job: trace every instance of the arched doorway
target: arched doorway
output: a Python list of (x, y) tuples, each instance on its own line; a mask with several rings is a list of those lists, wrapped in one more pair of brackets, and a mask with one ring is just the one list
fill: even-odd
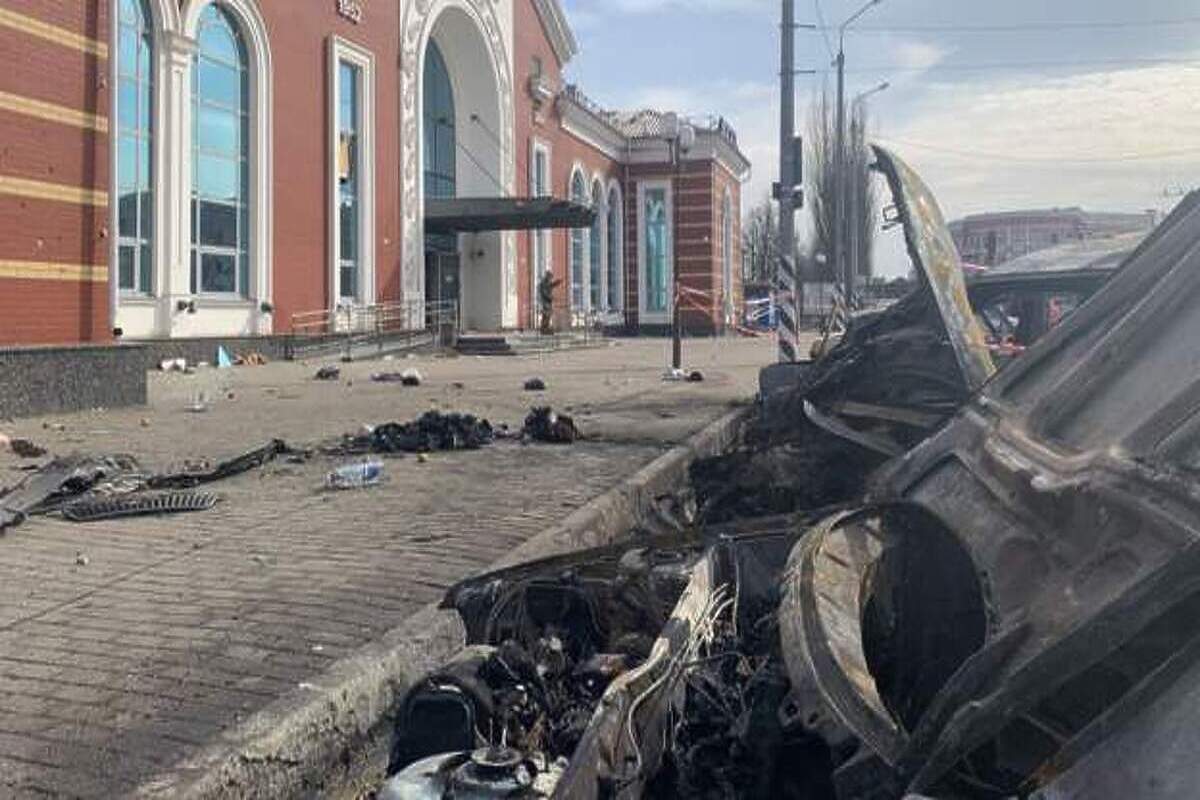
[[(423, 52), (420, 95), (421, 145), (418, 149), (423, 200), (475, 197), (501, 197), (509, 194), (504, 158), (504, 117), (495, 60), (476, 18), (466, 9), (456, 5), (447, 7), (434, 18)], [(421, 245), (425, 259), (425, 300), (456, 305), (463, 329), (494, 330), (504, 327), (509, 286), (506, 273), (504, 236), (497, 231), (425, 237)]]

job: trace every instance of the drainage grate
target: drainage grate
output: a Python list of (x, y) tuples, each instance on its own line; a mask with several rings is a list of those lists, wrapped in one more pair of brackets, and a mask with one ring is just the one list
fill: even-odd
[(217, 502), (217, 495), (210, 493), (192, 493), (175, 492), (155, 494), (136, 494), (112, 498), (83, 500), (62, 508), (62, 517), (75, 522), (86, 522), (124, 517), (191, 512), (211, 509)]

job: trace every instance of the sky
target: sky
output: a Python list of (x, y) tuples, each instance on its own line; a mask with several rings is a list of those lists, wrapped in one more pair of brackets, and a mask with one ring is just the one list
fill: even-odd
[[(1170, 210), (1183, 190), (1200, 185), (1200, 3), (1195, 0), (884, 0), (866, 13), (845, 36), (847, 98), (887, 81), (891, 88), (870, 98), (870, 138), (891, 148), (918, 171), (934, 191), (948, 219), (985, 211), (1074, 206), (1100, 211)], [(754, 169), (743, 196), (743, 211), (765, 198), (777, 173), (779, 38), (780, 0), (563, 0), (582, 50), (568, 68), (568, 77), (603, 105), (616, 108), (658, 107), (693, 114), (720, 114), (732, 122)], [(837, 27), (866, 0), (795, 0), (797, 23), (818, 25), (819, 30), (797, 30), (795, 68), (819, 73), (797, 76), (797, 129), (803, 134), (811, 101), (823, 86), (835, 87), (829, 64), (837, 46)], [(908, 266), (894, 233), (877, 251), (877, 272), (903, 275)]]

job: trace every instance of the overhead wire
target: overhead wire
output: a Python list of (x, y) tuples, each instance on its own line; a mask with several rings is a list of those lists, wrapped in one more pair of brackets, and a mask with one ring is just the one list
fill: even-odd
[(1013, 163), (1046, 164), (1082, 164), (1080, 165), (1163, 160), (1191, 156), (1200, 156), (1200, 147), (1184, 148), (1174, 150), (1142, 153), (1132, 153), (1109, 156), (1082, 157), (1069, 155), (1059, 156), (1021, 156), (963, 149), (912, 141), (890, 137), (876, 137), (879, 142), (971, 159)]
[[(920, 33), (924, 32), (971, 33), (1025, 33), (1038, 31), (1101, 30), (1123, 30), (1131, 28), (1153, 28), (1200, 24), (1200, 15), (1176, 18), (1163, 18), (1147, 20), (1072, 20), (991, 24), (914, 24), (910, 25), (866, 24), (855, 26), (854, 33)], [(821, 21), (821, 27), (823, 31), (827, 26)]]

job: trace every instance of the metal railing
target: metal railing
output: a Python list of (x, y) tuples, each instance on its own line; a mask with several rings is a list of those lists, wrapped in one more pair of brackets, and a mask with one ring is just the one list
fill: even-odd
[[(288, 338), (288, 356), (293, 359), (303, 352), (341, 350), (348, 359), (355, 350), (374, 345), (381, 351), (389, 339), (404, 338), (406, 334), (416, 336), (432, 333), (440, 334), (441, 326), (447, 323), (448, 310), (436, 308), (431, 313), (427, 305), (413, 299), (363, 306), (343, 305), (333, 308), (293, 314)], [(457, 324), (457, 312), (455, 308), (453, 323)]]

